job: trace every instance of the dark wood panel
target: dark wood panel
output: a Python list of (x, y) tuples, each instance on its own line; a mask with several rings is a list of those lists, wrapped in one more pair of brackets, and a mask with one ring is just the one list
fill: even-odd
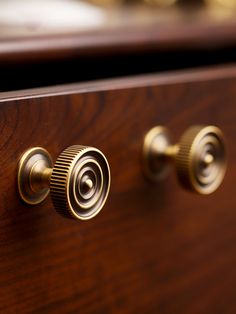
[[(198, 72), (195, 79), (183, 74), (172, 77), (153, 76), (151, 86), (134, 86), (125, 81), (126, 88), (112, 83), (100, 91), (84, 86), (64, 95), (37, 96), (1, 101), (0, 110), (1, 141), (0, 146), (1, 161), (0, 178), (1, 185), (0, 208), (0, 312), (9, 313), (87, 313), (235, 313), (236, 254), (235, 250), (236, 232), (235, 190), (236, 154), (235, 142), (236, 134), (236, 113), (235, 109), (236, 89), (236, 72), (229, 74), (225, 69), (225, 74), (218, 77), (212, 72)], [(75, 143), (96, 146), (106, 154), (111, 165), (112, 179), (111, 193), (105, 208), (94, 220), (80, 223), (62, 218), (53, 210), (50, 199), (35, 207), (26, 206), (18, 199), (16, 183), (17, 161), (24, 150), (33, 146), (42, 146), (49, 150), (55, 159), (59, 152), (67, 146)], [(223, 186), (214, 194), (205, 198), (184, 192), (177, 182), (174, 173), (166, 181), (156, 185), (149, 184), (142, 175), (140, 155), (144, 134), (156, 124), (164, 124), (172, 130), (176, 140), (188, 126), (199, 123), (219, 125), (224, 132), (227, 140), (229, 167)]]

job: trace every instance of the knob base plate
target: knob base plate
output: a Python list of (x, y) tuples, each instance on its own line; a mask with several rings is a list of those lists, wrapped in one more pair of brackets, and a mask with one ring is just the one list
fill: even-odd
[(146, 135), (144, 141), (143, 150), (144, 172), (147, 178), (148, 178), (152, 181), (157, 181), (162, 180), (168, 176), (171, 167), (168, 161), (168, 157), (166, 154), (167, 149), (171, 146), (171, 142), (169, 132), (164, 126), (158, 126), (151, 129)]
[(49, 192), (49, 188), (45, 187), (38, 189), (32, 185), (30, 180), (33, 168), (37, 165), (39, 165), (44, 168), (53, 168), (53, 163), (50, 154), (44, 149), (40, 147), (35, 147), (28, 150), (21, 156), (18, 168), (18, 189), (21, 197), (23, 201), (29, 204), (33, 205), (41, 203), (48, 196)]

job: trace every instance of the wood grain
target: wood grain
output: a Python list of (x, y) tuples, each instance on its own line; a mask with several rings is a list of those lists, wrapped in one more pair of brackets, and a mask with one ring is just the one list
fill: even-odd
[[(207, 71), (197, 74), (195, 80), (181, 74), (163, 78), (158, 75), (152, 77), (152, 83), (145, 86), (130, 84), (105, 86), (100, 90), (78, 85), (74, 90), (63, 95), (38, 95), (8, 99), (2, 97), (0, 108), (1, 141), (0, 148), (1, 159), (0, 178), (1, 186), (0, 205), (0, 313), (6, 313), (149, 313), (236, 313), (236, 268), (236, 254), (235, 250), (236, 234), (235, 188), (236, 156), (235, 140), (236, 132), (236, 113), (235, 109), (236, 89), (236, 70), (229, 75), (225, 69), (225, 75), (210, 75)], [(77, 222), (61, 218), (53, 209), (50, 199), (35, 207), (26, 206), (18, 198), (16, 182), (17, 162), (24, 151), (30, 147), (41, 146), (49, 150), (54, 159), (63, 149), (72, 144), (84, 144), (97, 147), (104, 152), (110, 163), (112, 175), (111, 194), (103, 211), (93, 220), (86, 222)], [(156, 185), (150, 184), (142, 175), (140, 154), (145, 133), (154, 125), (163, 124), (171, 129), (175, 141), (189, 125), (200, 124), (217, 124), (225, 133), (228, 150), (228, 170), (223, 186), (213, 196), (201, 197), (183, 191), (176, 180), (174, 172), (167, 180)]]

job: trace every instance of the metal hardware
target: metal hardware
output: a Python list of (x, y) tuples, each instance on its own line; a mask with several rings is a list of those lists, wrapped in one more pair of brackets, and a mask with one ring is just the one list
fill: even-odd
[(223, 180), (226, 169), (226, 155), (223, 135), (220, 129), (214, 126), (193, 126), (188, 129), (181, 138), (178, 144), (172, 145), (169, 132), (165, 127), (157, 126), (150, 130), (145, 137), (143, 149), (144, 169), (146, 176), (153, 181), (158, 181), (163, 179), (168, 175), (173, 161), (176, 167), (177, 175), (181, 184), (187, 189), (202, 194), (208, 194), (212, 193), (219, 187)]
[(229, 10), (233, 12), (236, 8), (236, 1), (234, 0), (205, 0), (206, 4), (207, 4), (211, 7), (217, 9), (224, 9)]
[(111, 177), (110, 172), (109, 165), (105, 157), (102, 152), (95, 148), (77, 145), (66, 148), (59, 156), (54, 166), (50, 155), (46, 150), (40, 147), (31, 148), (24, 153), (19, 162), (18, 175), (18, 187), (21, 198), (27, 203), (32, 205), (41, 203), (47, 196), (50, 192), (52, 201), (57, 212), (66, 217), (71, 218), (86, 220), (91, 218), (98, 214), (103, 207), (109, 193)]

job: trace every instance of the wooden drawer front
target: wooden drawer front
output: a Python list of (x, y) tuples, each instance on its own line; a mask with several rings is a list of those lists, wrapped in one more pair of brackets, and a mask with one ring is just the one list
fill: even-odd
[[(0, 313), (115, 313), (235, 313), (236, 254), (236, 210), (235, 184), (236, 170), (236, 68), (167, 75), (158, 75), (112, 82), (67, 87), (59, 93), (55, 90), (39, 92), (38, 97), (27, 91), (17, 98), (8, 99), (8, 94), (2, 97), (0, 109), (1, 131), (0, 153), (1, 157), (0, 180), (1, 184), (0, 209)], [(19, 198), (16, 184), (17, 162), (22, 153), (30, 147), (41, 146), (47, 149), (55, 159), (64, 148), (73, 144), (84, 144), (97, 147), (103, 151), (109, 160), (112, 176), (111, 192), (105, 208), (96, 218), (86, 222), (78, 222), (61, 218), (53, 209), (49, 197), (43, 204), (32, 207), (22, 203)], [(173, 132), (175, 141), (192, 124), (214, 124), (220, 127), (225, 134), (228, 151), (228, 171), (223, 184), (217, 192), (210, 196), (198, 196), (184, 191), (177, 182), (174, 171), (168, 179), (156, 185), (148, 183), (141, 173), (141, 149), (145, 133), (156, 124), (166, 125)]]

